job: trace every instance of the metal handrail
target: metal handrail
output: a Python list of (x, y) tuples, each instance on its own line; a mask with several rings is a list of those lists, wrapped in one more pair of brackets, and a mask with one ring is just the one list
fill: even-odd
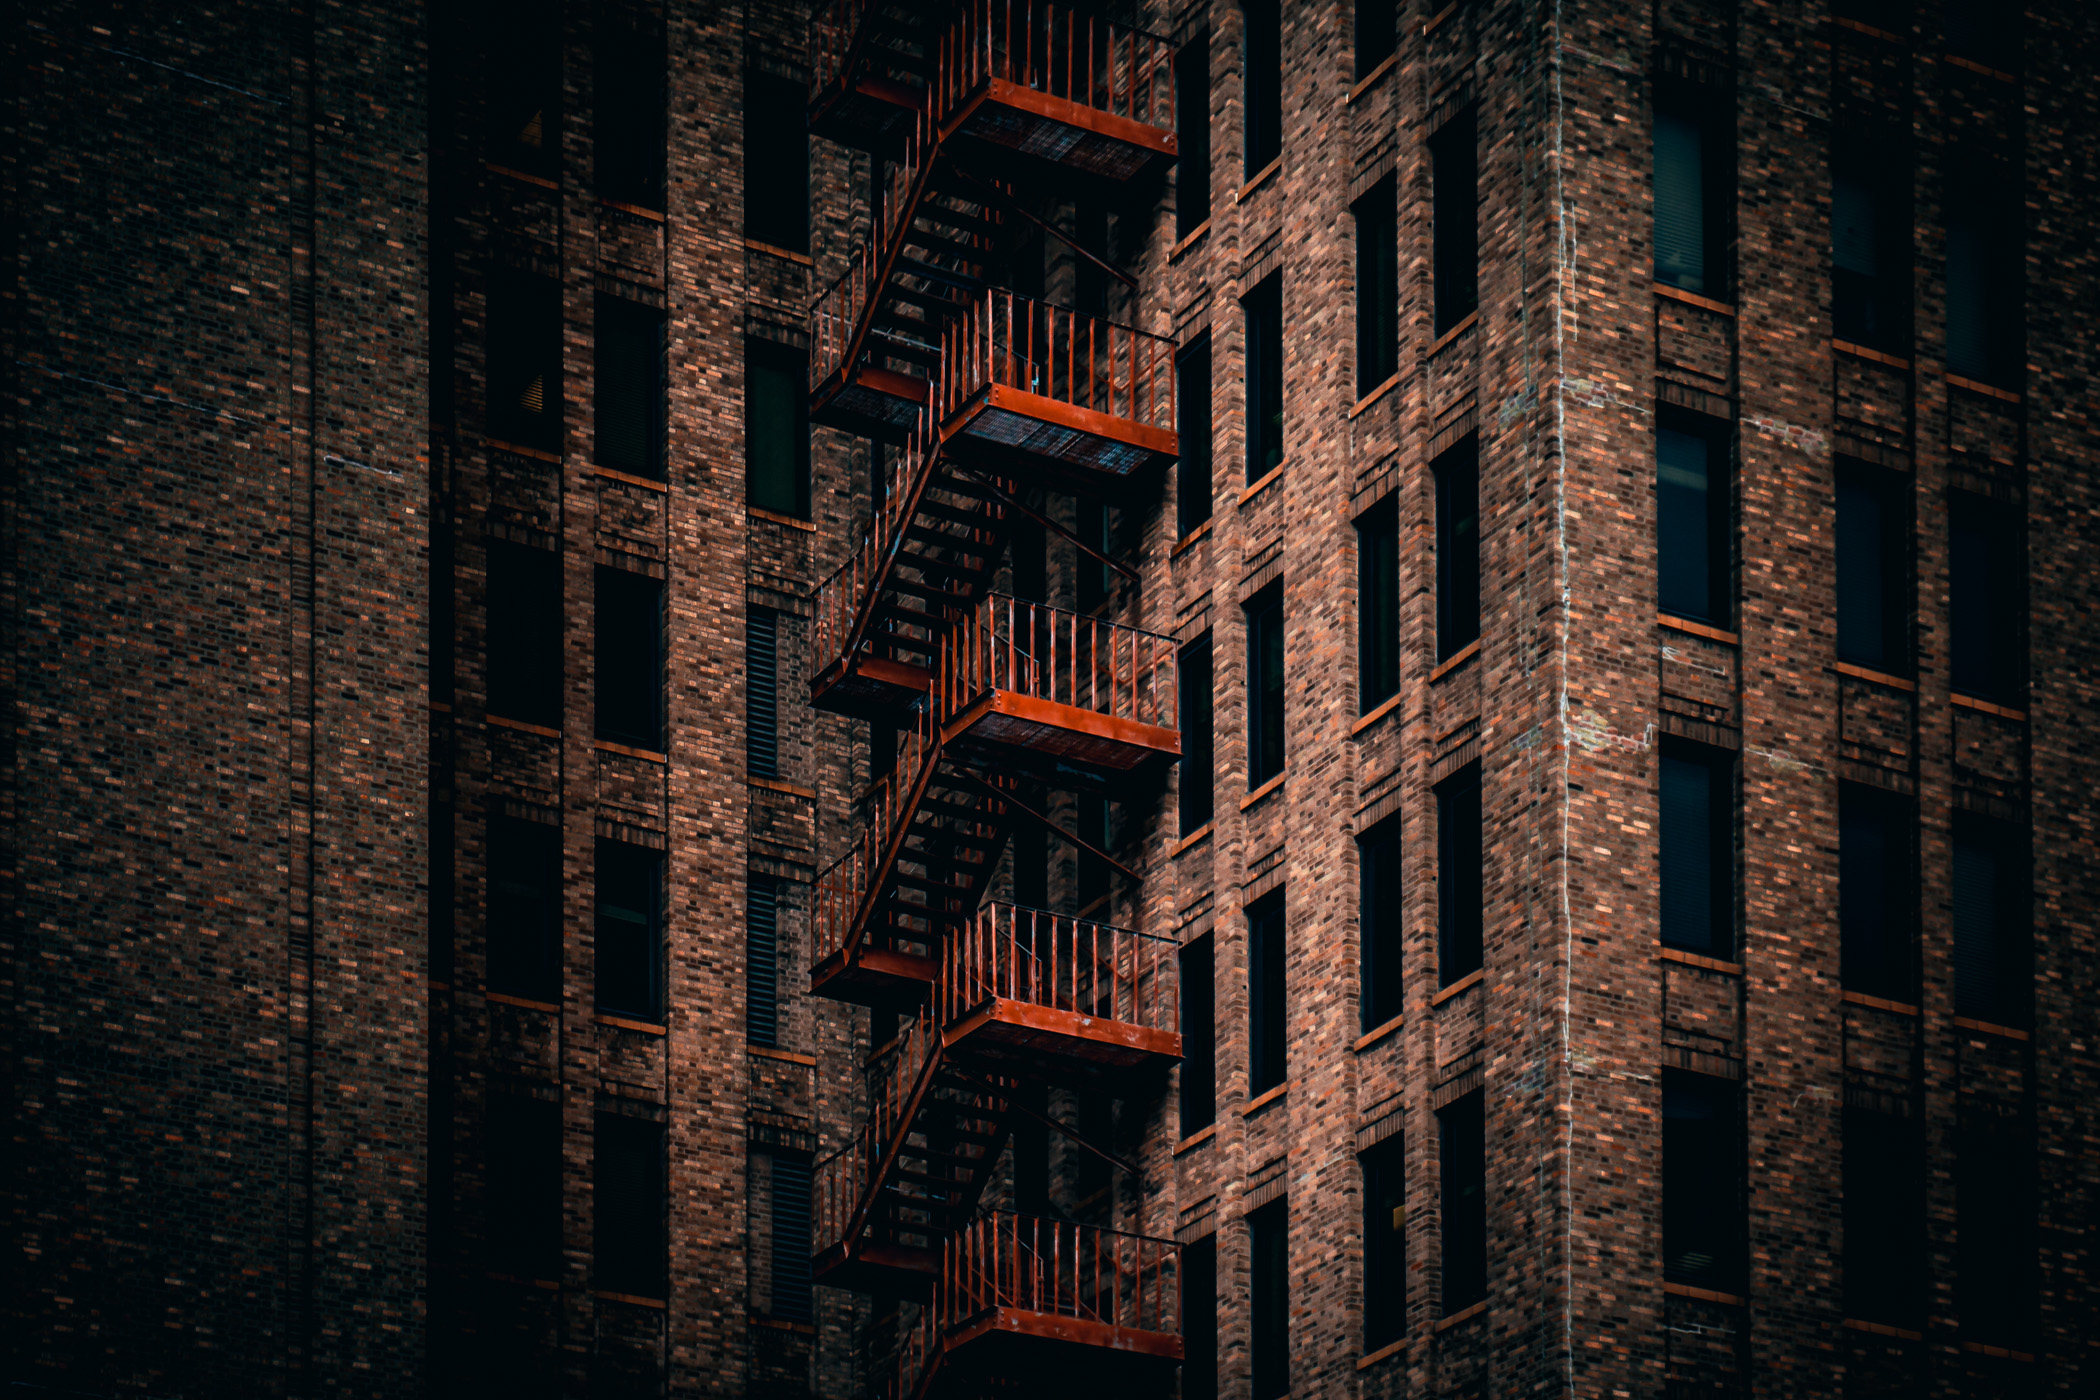
[(1175, 940), (1015, 904), (990, 902), (944, 940), (940, 981), (936, 984), (936, 1018), (944, 1027), (994, 997), (1165, 1032), (1178, 1028), (1178, 1003), (1173, 976), (1179, 944)]
[(922, 708), (911, 730), (900, 738), (896, 764), (889, 778), (871, 793), (868, 819), (845, 852), (820, 872), (812, 888), (812, 961), (814, 965), (845, 949), (856, 925), (855, 918), (893, 841), (916, 807), (909, 796), (919, 790), (930, 766), (938, 761), (939, 733), (929, 707)]
[(966, 0), (952, 29), (942, 41), (938, 74), (943, 118), (988, 79), (998, 78), (1099, 111), (1175, 131), (1174, 45), (1161, 35), (1119, 24), (1051, 0)]
[(1181, 1329), (1178, 1270), (1181, 1247), (1176, 1241), (1058, 1220), (988, 1211), (944, 1242), (941, 1275), (935, 1292), (935, 1310), (942, 1328), (952, 1328), (988, 1308), (1001, 1307), (1103, 1323), (1122, 1328), (1179, 1335)]
[(991, 690), (1010, 691), (1112, 717), (1167, 728), (1177, 725), (1177, 667), (1173, 638), (1083, 613), (991, 592), (950, 628), (940, 651), (933, 703), (944, 725)]
[(1175, 427), (1174, 343), (1171, 339), (1000, 289), (989, 289), (972, 297), (965, 313), (944, 327), (935, 408), (943, 422), (989, 385), (999, 385), (1075, 407), (1169, 431)]

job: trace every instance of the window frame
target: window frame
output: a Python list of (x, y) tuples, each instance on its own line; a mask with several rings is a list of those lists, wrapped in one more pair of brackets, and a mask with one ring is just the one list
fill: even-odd
[(1289, 1082), (1289, 1014), (1287, 914), (1283, 890), (1279, 889), (1250, 904), (1245, 912), (1248, 946), (1248, 1093), (1251, 1099)]
[(1358, 645), (1358, 714), (1369, 714), (1399, 693), (1401, 674), (1400, 553), (1399, 494), (1396, 490), (1356, 516)]
[(1405, 852), (1401, 814), (1396, 813), (1375, 824), (1356, 839), (1359, 879), (1359, 1027), (1366, 1035), (1404, 1013), (1404, 956), (1405, 936), (1403, 863)]
[(1215, 512), (1214, 405), (1214, 364), (1211, 335), (1206, 329), (1176, 355), (1177, 444), (1180, 452), (1176, 465), (1177, 538), (1185, 540), (1213, 518)]
[(1478, 104), (1469, 101), (1427, 135), (1431, 190), (1431, 292), (1434, 335), (1443, 336), (1479, 309)]
[(1398, 373), (1400, 348), (1399, 317), (1398, 174), (1390, 172), (1375, 182), (1351, 204), (1355, 257), (1356, 395), (1361, 400)]
[(1283, 466), (1287, 455), (1284, 414), (1282, 273), (1279, 269), (1263, 279), (1240, 300), (1245, 326), (1245, 409), (1243, 419), (1247, 452), (1245, 485), (1252, 486)]
[(1249, 1240), (1250, 1282), (1249, 1296), (1250, 1384), (1253, 1400), (1276, 1400), (1290, 1393), (1290, 1365), (1289, 1284), (1290, 1278), (1288, 1197), (1280, 1196), (1246, 1213)]
[[(800, 83), (754, 69), (745, 69), (743, 110), (744, 196), (743, 237), (794, 254), (809, 254), (812, 213), (807, 97)], [(799, 190), (794, 175), (800, 170)]]
[[(660, 309), (601, 293), (594, 298), (593, 399), (593, 458), (595, 465), (657, 482), (666, 479), (665, 438), (666, 431), (665, 316)], [(636, 358), (647, 363), (632, 407), (640, 408), (639, 455), (618, 461), (606, 448), (617, 432), (616, 407), (625, 388), (608, 391), (610, 386), (627, 384), (627, 372), (614, 362), (613, 353), (624, 341), (632, 345), (646, 343), (649, 352)]]
[(1251, 792), (1284, 773), (1288, 765), (1287, 696), (1288, 675), (1283, 593), (1280, 581), (1262, 589), (1245, 603), (1247, 694), (1247, 789)]
[[(498, 811), (488, 816), (485, 830), (484, 929), (484, 980), (487, 990), (553, 1005), (561, 1000), (563, 978), (561, 930), (563, 829), (558, 825)], [(513, 915), (499, 907), (508, 898), (517, 898), (521, 905), (514, 913), (521, 921), (528, 917), (522, 901), (530, 899), (536, 907), (529, 916), (539, 926), (520, 939), (515, 931), (496, 927), (500, 921), (507, 924)], [(522, 894), (505, 897), (499, 886), (514, 883)], [(513, 877), (503, 873), (515, 861)]]
[(1207, 932), (1182, 944), (1178, 958), (1181, 992), (1179, 1005), (1182, 1048), (1177, 1097), (1180, 1136), (1185, 1139), (1217, 1122), (1216, 1025), (1216, 949), (1214, 932)]
[[(600, 1108), (593, 1114), (593, 1236), (592, 1281), (597, 1290), (662, 1300), (668, 1296), (667, 1125), (654, 1119)], [(627, 1151), (635, 1151), (634, 1161), (644, 1163), (646, 1189), (637, 1191), (630, 1184), (607, 1178), (606, 1169)], [(629, 1229), (638, 1232), (633, 1240), (621, 1237)]]
[[(1732, 423), (1670, 406), (1660, 406), (1656, 415), (1656, 432), (1653, 445), (1655, 506), (1656, 606), (1658, 613), (1726, 630), (1733, 628), (1736, 563), (1735, 534), (1735, 436)], [(1699, 518), (1699, 545), (1705, 556), (1703, 576), (1708, 605), (1703, 611), (1686, 605), (1692, 600), (1682, 594), (1665, 594), (1672, 540), (1684, 538), (1692, 522), (1681, 512), (1670, 511), (1666, 474), (1674, 469), (1665, 462), (1667, 444), (1664, 432), (1699, 440), (1705, 450), (1705, 504)]]
[[(1733, 961), (1737, 943), (1738, 867), (1738, 776), (1735, 750), (1699, 743), (1673, 735), (1663, 735), (1658, 744), (1658, 855), (1659, 935), (1663, 946), (1723, 961)], [(1697, 765), (1705, 770), (1708, 785), (1703, 835), (1708, 889), (1704, 912), (1709, 935), (1703, 946), (1673, 935), (1671, 924), (1672, 896), (1671, 832), (1676, 829), (1669, 806), (1668, 765), (1675, 763)]]
[(1433, 786), (1437, 820), (1438, 987), (1447, 987), (1484, 967), (1486, 927), (1482, 901), (1485, 891), (1485, 839), (1481, 765), (1475, 759)]
[(1177, 718), (1182, 748), (1177, 794), (1180, 837), (1187, 838), (1215, 819), (1215, 657), (1211, 631), (1206, 631), (1177, 650)]
[[(602, 836), (595, 838), (593, 908), (596, 936), (594, 942), (594, 1007), (600, 1012), (630, 1017), (654, 1024), (664, 1021), (663, 915), (665, 855), (661, 850)], [(617, 941), (609, 937), (608, 922), (640, 925), (638, 953), (640, 997), (626, 999), (608, 993), (608, 983), (618, 981), (607, 977), (608, 945)], [(636, 874), (647, 887), (637, 910), (608, 900), (608, 873)], [(632, 862), (632, 870), (616, 872), (621, 862)]]
[[(1915, 571), (1912, 484), (1909, 476), (1841, 455), (1833, 464), (1838, 659), (1898, 677), (1914, 672)], [(1858, 566), (1844, 557), (1858, 541), (1852, 536), (1859, 523), (1856, 513), (1861, 503), (1873, 505), (1876, 557), (1873, 582), (1880, 602), (1879, 615), (1871, 620), (1872, 638), (1861, 637), (1865, 601), (1850, 585), (1859, 579)], [(1848, 522), (1848, 501), (1854, 514)]]
[(1175, 53), (1176, 119), (1179, 148), (1175, 176), (1177, 241), (1188, 239), (1211, 218), (1211, 139), (1209, 103), (1211, 84), (1210, 30), (1202, 27)]
[[(593, 726), (594, 738), (659, 753), (666, 751), (665, 640), (666, 581), (635, 571), (598, 563), (593, 570), (594, 647), (593, 666), (594, 695)], [(643, 615), (639, 620), (625, 616), (630, 609)], [(626, 654), (639, 649), (639, 656)]]
[(1364, 1254), (1363, 1305), (1363, 1345), (1367, 1355), (1402, 1339), (1407, 1333), (1407, 1284), (1408, 1278), (1404, 1133), (1397, 1132), (1358, 1153), (1363, 1195), (1362, 1235)]
[[(811, 517), (811, 451), (807, 393), (808, 357), (805, 349), (762, 337), (746, 336), (745, 428), (746, 499), (750, 507), (799, 520)], [(770, 423), (764, 419), (768, 410), (755, 390), (761, 374), (778, 375), (785, 381), (786, 422)], [(784, 466), (790, 475), (783, 492), (768, 495), (760, 488), (770, 471)], [(787, 460), (779, 464), (762, 461), (769, 441), (776, 433), (786, 438)]]
[(1488, 1298), (1489, 1210), (1487, 1196), (1485, 1090), (1476, 1089), (1437, 1109), (1440, 1215), (1440, 1311), (1446, 1318)]
[[(1745, 1191), (1743, 1096), (1738, 1081), (1666, 1068), (1662, 1076), (1662, 1127), (1660, 1186), (1661, 1247), (1664, 1280), (1724, 1292), (1741, 1291), (1748, 1231)], [(1703, 1117), (1669, 1110), (1673, 1091), (1683, 1106), (1700, 1097), (1722, 1111)], [(1673, 1133), (1671, 1123), (1687, 1124), (1698, 1120), (1720, 1125), (1702, 1136), (1681, 1127)], [(1685, 1183), (1685, 1169), (1672, 1164), (1684, 1156), (1694, 1159), (1689, 1190), (1673, 1190), (1673, 1183)], [(1715, 1243), (1710, 1266), (1698, 1266), (1699, 1250), (1687, 1247), (1702, 1242)], [(1718, 1219), (1697, 1221), (1700, 1205), (1719, 1208)], [(1723, 1162), (1718, 1173), (1704, 1173), (1697, 1168)]]
[(1480, 639), (1482, 590), (1480, 579), (1484, 516), (1479, 504), (1478, 435), (1469, 434), (1440, 453), (1431, 465), (1435, 496), (1436, 657), (1441, 663)]
[[(1841, 983), (1845, 989), (1906, 1004), (1915, 1002), (1919, 968), (1917, 891), (1916, 886), (1918, 824), (1915, 800), (1871, 785), (1844, 780), (1839, 781), (1839, 919)], [(1879, 826), (1886, 844), (1877, 859), (1861, 845), (1871, 826)], [(1876, 924), (1871, 939), (1867, 924)], [(1879, 899), (1878, 917), (1872, 901)]]
[(1243, 180), (1252, 180), (1282, 153), (1283, 26), (1278, 0), (1241, 0)]

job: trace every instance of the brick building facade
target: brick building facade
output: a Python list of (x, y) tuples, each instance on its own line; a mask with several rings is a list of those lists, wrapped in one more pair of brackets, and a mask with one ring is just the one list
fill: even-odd
[(2095, 17), (2068, 2), (2005, 13), (1958, 0), (1281, 5), (1200, 0), (1118, 9), (544, 1), (312, 10), (43, 6), (11, 31), (8, 604), (9, 1381), (91, 1394), (861, 1395), (1058, 1382), (1196, 1395), (2028, 1396), (2092, 1390), (2096, 902), (2080, 720), (2092, 688), (2088, 388)]

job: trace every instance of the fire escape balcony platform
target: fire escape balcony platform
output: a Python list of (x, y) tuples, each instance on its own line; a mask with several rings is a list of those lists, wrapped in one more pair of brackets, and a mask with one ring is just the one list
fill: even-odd
[(1122, 495), (1135, 483), (1172, 462), (1178, 455), (1177, 432), (1002, 384), (984, 386), (943, 419), (940, 430), (943, 442), (954, 448), (1015, 468), (1042, 473), (1058, 483), (1089, 494)]
[(1180, 1034), (1012, 998), (992, 997), (954, 1018), (943, 1030), (943, 1042), (957, 1054), (999, 1062), (1041, 1063), (1054, 1060), (1094, 1071), (1124, 1072), (1169, 1065), (1181, 1057)]
[(1183, 1341), (1179, 1335), (1006, 1306), (983, 1309), (950, 1330), (945, 1341), (951, 1372), (963, 1375), (1083, 1374), (1090, 1384), (1111, 1379), (1122, 1384), (1150, 1378), (1171, 1386), (1173, 1370), (1184, 1359)]
[(924, 106), (925, 92), (899, 80), (877, 76), (859, 64), (851, 74), (839, 73), (812, 92), (808, 106), (809, 133), (854, 149), (892, 158), (903, 149), (912, 127), (913, 117)]
[(911, 708), (925, 699), (934, 677), (930, 668), (865, 653), (856, 656), (837, 659), (812, 678), (810, 690), (812, 708), (858, 718), (887, 720), (901, 727)]
[(858, 1234), (817, 1254), (811, 1261), (811, 1280), (814, 1285), (843, 1289), (864, 1295), (903, 1298), (922, 1302), (931, 1296), (938, 1273), (940, 1256), (938, 1248), (872, 1242)]
[(932, 398), (931, 382), (901, 371), (863, 363), (831, 370), (811, 391), (810, 414), (812, 421), (847, 433), (892, 442), (903, 442)]
[(1173, 131), (997, 76), (981, 81), (974, 90), (950, 107), (942, 124), (944, 135), (1000, 156), (1017, 155), (1092, 181), (1122, 183), (1140, 179), (1175, 161), (1178, 141)]
[(907, 1010), (920, 1004), (939, 975), (940, 965), (936, 957), (863, 943), (855, 948), (837, 950), (815, 964), (809, 973), (811, 994), (878, 1009)]
[(1179, 730), (1012, 690), (988, 690), (943, 723), (943, 742), (954, 752), (1038, 770), (1047, 769), (1066, 776), (1089, 775), (1124, 778), (1155, 764), (1177, 760), (1181, 752)]

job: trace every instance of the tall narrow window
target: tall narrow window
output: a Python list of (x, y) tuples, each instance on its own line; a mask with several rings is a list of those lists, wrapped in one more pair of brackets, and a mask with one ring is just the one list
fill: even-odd
[(747, 876), (745, 923), (746, 939), (746, 1036), (748, 1043), (768, 1048), (779, 1045), (779, 881), (771, 876), (752, 873)]
[(1250, 1245), (1250, 1299), (1252, 1394), (1255, 1400), (1269, 1400), (1289, 1394), (1289, 1276), (1287, 1199), (1276, 1199), (1247, 1214)]
[(1394, 0), (1354, 0), (1354, 78), (1360, 82), (1369, 77), (1385, 60), (1394, 54), (1396, 46), (1398, 4)]
[(1904, 1002), (1913, 1000), (1913, 881), (1911, 804), (1902, 796), (1859, 784), (1841, 783), (1840, 788), (1840, 925), (1842, 982), (1846, 989)]
[(1360, 1158), (1363, 1175), (1364, 1208), (1363, 1243), (1365, 1262), (1364, 1291), (1364, 1350), (1369, 1353), (1401, 1339), (1405, 1331), (1406, 1294), (1405, 1187), (1401, 1138), (1397, 1133), (1365, 1151)]
[(2005, 164), (1982, 152), (1956, 152), (1949, 175), (1946, 211), (1946, 362), (1950, 373), (1991, 384), (2016, 388), (2023, 380), (2023, 295), (2022, 208), (2019, 183)]
[(1213, 428), (1211, 340), (1206, 332), (1182, 352), (1177, 361), (1178, 461), (1176, 469), (1178, 535), (1184, 539), (1213, 516)]
[(2016, 74), (2021, 70), (2022, 15), (2019, 9), (1993, 4), (1986, 0), (1948, 0), (1944, 13), (1948, 52), (2004, 73)]
[(750, 776), (773, 779), (780, 777), (779, 750), (778, 675), (778, 614), (769, 609), (754, 607), (747, 612), (745, 654), (747, 771)]
[(1360, 1029), (1366, 1034), (1402, 1014), (1402, 980), (1401, 825), (1397, 814), (1378, 824), (1358, 840), (1360, 876)]
[(1907, 484), (1902, 476), (1841, 458), (1837, 465), (1836, 562), (1839, 659), (1888, 673), (1903, 674), (1909, 672), (1909, 517)]
[(489, 711), (502, 717), (545, 726), (559, 726), (561, 719), (563, 613), (561, 605), (560, 558), (556, 553), (491, 538), (487, 544), (487, 702)]
[(596, 842), (595, 872), (596, 884), (596, 1003), (597, 1009), (654, 1023), (663, 1020), (661, 917), (663, 890), (663, 857), (655, 850), (601, 837)]
[(1282, 464), (1284, 452), (1281, 273), (1270, 275), (1242, 300), (1246, 329), (1246, 380), (1247, 484), (1256, 483)]
[(756, 508), (804, 520), (810, 511), (809, 428), (807, 416), (807, 358), (803, 351), (779, 343), (755, 338), (746, 341), (746, 460), (748, 500)]
[[(1105, 861), (1090, 852), (1082, 850), (1078, 853), (1075, 886), (1080, 913), (1090, 916), (1106, 917), (1106, 911), (1100, 907), (1109, 894), (1109, 869)], [(1075, 805), (1079, 836), (1100, 851), (1107, 852), (1113, 848), (1110, 804), (1105, 796), (1083, 793), (1076, 796)]]
[(1469, 436), (1440, 455), (1432, 465), (1436, 492), (1436, 523), (1437, 651), (1439, 660), (1447, 659), (1478, 639), (1480, 632), (1480, 525), (1478, 497), (1477, 438)]
[(1214, 943), (1208, 934), (1185, 944), (1180, 953), (1180, 1007), (1183, 1056), (1179, 1072), (1180, 1133), (1184, 1138), (1213, 1123), (1215, 1116), (1215, 1054)]
[[(1079, 550), (1075, 559), (1077, 607), (1081, 612), (1094, 612), (1108, 602), (1111, 593), (1110, 568), (1102, 559)], [(1079, 538), (1102, 556), (1113, 557), (1110, 510), (1105, 504), (1097, 500), (1082, 499), (1076, 503), (1075, 514)]]
[(1242, 0), (1243, 53), (1243, 93), (1244, 177), (1251, 180), (1280, 155), (1282, 107), (1282, 29), (1278, 0)]
[(1175, 68), (1178, 156), (1175, 168), (1177, 239), (1188, 239), (1210, 216), (1211, 182), (1210, 99), (1210, 31), (1201, 29), (1176, 53)]
[(1286, 1082), (1286, 994), (1285, 913), (1283, 894), (1280, 890), (1251, 905), (1247, 911), (1249, 946), (1249, 1094), (1255, 1096)]
[(597, 45), (595, 81), (596, 109), (593, 137), (598, 193), (603, 199), (656, 211), (664, 209), (666, 104), (666, 60), (661, 22), (614, 12), (611, 6), (602, 6), (594, 16)]
[(595, 626), (596, 738), (658, 752), (664, 750), (663, 582), (646, 575), (601, 565), (595, 568)]
[(1832, 219), (1834, 327), (1836, 338), (1889, 352), (1908, 353), (1910, 332), (1910, 158), (1907, 143), (1858, 121), (1840, 121), (1833, 157), (1833, 202)]
[(1022, 822), (1015, 827), (1009, 839), (1012, 856), (1013, 888), (1015, 902), (1029, 908), (1043, 909), (1048, 907), (1048, 837), (1042, 828), (1031, 823)]
[(2035, 1192), (2031, 1126), (2021, 1117), (2001, 1114), (1986, 1104), (1964, 1108), (1958, 1131), (1956, 1154), (1957, 1311), (1962, 1338), (2013, 1349), (2029, 1349), (2035, 1325)]
[(1213, 665), (1210, 633), (1206, 633), (1180, 650), (1177, 691), (1183, 756), (1179, 778), (1179, 834), (1188, 837), (1212, 821), (1214, 808)]
[(1479, 765), (1473, 762), (1436, 786), (1439, 920), (1439, 986), (1447, 986), (1483, 966), (1483, 892), (1482, 821)]
[(1712, 298), (1728, 297), (1727, 261), (1733, 184), (1732, 139), (1725, 96), (1679, 80), (1664, 78), (1657, 83), (1653, 134), (1654, 260), (1656, 281)]
[(550, 1004), (560, 997), (560, 910), (561, 834), (558, 826), (506, 816), (495, 816), (488, 823), (486, 932), (488, 988), (495, 991)]
[(1359, 657), (1359, 712), (1368, 714), (1398, 692), (1400, 652), (1398, 494), (1394, 492), (1357, 518)]
[(744, 144), (745, 156), (745, 234), (748, 238), (793, 253), (809, 252), (809, 149), (806, 125), (806, 94), (801, 83), (751, 71), (746, 77)]
[(1956, 812), (1953, 825), (1953, 916), (1956, 1015), (2004, 1026), (2025, 1027), (2030, 1019), (2032, 987), (2025, 843), (2013, 828), (1973, 813)]
[(2024, 574), (2018, 517), (2013, 509), (1968, 493), (1949, 494), (1950, 563), (1949, 596), (1952, 688), (1963, 695), (2017, 705), (2024, 696)]
[(1217, 1361), (1217, 1254), (1215, 1234), (1186, 1243), (1181, 1254), (1181, 1316), (1184, 1360), (1181, 1369), (1180, 1400), (1218, 1400)]
[(777, 1320), (808, 1323), (815, 1318), (811, 1281), (811, 1231), (812, 1167), (808, 1156), (776, 1149), (771, 1155), (770, 1221), (771, 1225), (771, 1286), (770, 1315)]
[(488, 285), (486, 360), (487, 388), (487, 430), (493, 438), (537, 451), (560, 452), (562, 445), (562, 323), (559, 285), (554, 279), (500, 268), (491, 274)]
[(1733, 754), (1666, 736), (1661, 745), (1659, 813), (1661, 939), (1665, 945), (1719, 960), (1734, 958), (1734, 791)]
[(560, 1107), (558, 1102), (498, 1091), (490, 1093), (486, 1113), (487, 1220), (485, 1225), (489, 1265), (495, 1271), (530, 1279), (553, 1279), (560, 1274), (562, 1169)]
[(1250, 791), (1282, 773), (1285, 761), (1283, 604), (1280, 583), (1263, 590), (1246, 607), (1248, 645), (1247, 664), (1248, 686), (1248, 784)]
[(1847, 1317), (1902, 1326), (1915, 1326), (1922, 1313), (1926, 1278), (1924, 1160), (1920, 1120), (1910, 1116), (1847, 1105), (1842, 1121), (1843, 1259), (1844, 1304)]
[(1477, 309), (1478, 236), (1476, 115), (1470, 104), (1449, 119), (1429, 138), (1432, 188), (1432, 280), (1435, 332), (1441, 336)]
[(1352, 206), (1355, 227), (1356, 265), (1357, 394), (1360, 398), (1383, 384), (1398, 371), (1398, 251), (1396, 178), (1391, 175), (1379, 181)]
[(663, 446), (665, 389), (663, 377), (663, 317), (660, 311), (621, 299), (600, 296), (595, 303), (595, 459), (599, 466), (658, 481), (664, 476)]
[(1662, 1225), (1665, 1279), (1724, 1292), (1739, 1289), (1745, 1229), (1741, 1183), (1742, 1141), (1735, 1083), (1707, 1076), (1665, 1070), (1663, 1086)]
[(562, 80), (562, 46), (559, 6), (551, 0), (528, 0), (506, 10), (501, 23), (490, 26), (487, 159), (495, 165), (547, 178), (558, 178), (560, 168), (559, 136)]
[(1487, 1233), (1484, 1094), (1477, 1089), (1438, 1111), (1442, 1257), (1441, 1302), (1444, 1315), (1456, 1313), (1486, 1297)]
[(665, 1181), (665, 1129), (659, 1122), (600, 1110), (595, 1116), (593, 1213), (595, 1221), (593, 1282), (600, 1290), (656, 1299), (666, 1296)]
[(1656, 445), (1658, 580), (1657, 606), (1663, 614), (1725, 628), (1729, 625), (1732, 565), (1729, 448), (1726, 426), (1707, 419), (1671, 414), (1658, 423)]

